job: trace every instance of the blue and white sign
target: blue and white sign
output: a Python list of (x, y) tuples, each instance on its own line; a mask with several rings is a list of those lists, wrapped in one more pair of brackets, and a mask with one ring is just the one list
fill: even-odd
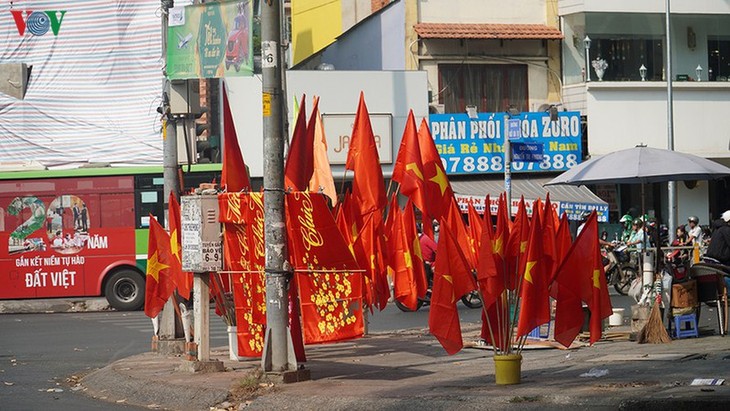
[[(478, 113), (477, 118), (470, 119), (467, 114), (437, 114), (429, 116), (429, 123), (434, 141), (447, 173), (452, 174), (469, 174), (504, 173), (504, 143), (505, 117), (504, 113)], [(570, 169), (581, 161), (582, 146), (581, 142), (582, 132), (579, 112), (559, 112), (557, 121), (551, 121), (548, 113), (541, 112), (537, 113), (527, 112), (511, 117), (519, 121), (521, 139), (532, 144), (539, 144), (543, 145), (542, 160), (538, 162), (512, 161), (511, 168), (512, 173), (529, 172), (564, 171)]]
[(534, 162), (543, 162), (543, 145), (540, 143), (528, 143), (511, 143), (512, 152), (513, 156), (512, 157), (513, 161)]
[(507, 127), (508, 139), (511, 140), (517, 140), (522, 138), (521, 127), (519, 119), (508, 119), (507, 122), (508, 129)]

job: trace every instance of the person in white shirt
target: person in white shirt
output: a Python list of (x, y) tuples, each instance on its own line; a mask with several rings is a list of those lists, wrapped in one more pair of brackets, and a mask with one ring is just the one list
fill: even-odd
[(688, 237), (687, 244), (694, 244), (696, 243), (701, 245), (703, 240), (703, 236), (701, 227), (699, 225), (699, 218), (696, 216), (690, 216), (688, 219), (688, 226), (687, 231)]

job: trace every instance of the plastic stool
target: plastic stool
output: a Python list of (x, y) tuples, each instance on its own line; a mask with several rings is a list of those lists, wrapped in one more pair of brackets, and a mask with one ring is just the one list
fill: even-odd
[[(675, 329), (675, 337), (679, 339), (689, 337), (699, 337), (698, 331), (697, 320), (697, 316), (693, 313), (691, 314), (679, 315), (674, 317)], [(683, 324), (687, 324), (687, 329), (682, 329)]]
[[(527, 336), (528, 338), (535, 339), (545, 339), (549, 337), (550, 326), (550, 322), (546, 323), (533, 329)], [(545, 333), (541, 335), (541, 328), (545, 326), (546, 328)]]

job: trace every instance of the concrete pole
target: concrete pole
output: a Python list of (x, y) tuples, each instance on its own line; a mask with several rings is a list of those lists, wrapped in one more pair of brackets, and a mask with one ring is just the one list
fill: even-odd
[(283, 106), (285, 99), (282, 94), (281, 21), (281, 0), (265, 0), (261, 6), (263, 96), (264, 138), (264, 193), (266, 297), (267, 325), (264, 352), (262, 356), (262, 369), (267, 372), (281, 372), (294, 370), (288, 358), (288, 298), (287, 289), (290, 272), (287, 260), (287, 248), (284, 215), (284, 143), (286, 138), (283, 132)]
[[(670, 5), (670, 0), (666, 0), (666, 8), (665, 12), (666, 26), (666, 76), (667, 86), (667, 124), (668, 150), (674, 150), (673, 108), (672, 75), (672, 59)], [(676, 215), (677, 207), (676, 182), (670, 181), (668, 184), (668, 219), (667, 224), (670, 244), (674, 238), (676, 233), (677, 219)]]
[[(166, 78), (163, 78), (163, 114), (165, 121), (163, 125), (163, 196), (165, 216), (168, 216), (169, 205), (168, 202), (170, 192), (173, 191), (177, 196), (179, 186), (177, 170), (178, 165), (177, 152), (177, 146), (176, 123), (170, 114), (169, 109), (170, 83)], [(176, 338), (174, 300), (171, 298), (165, 305), (160, 318), (160, 330), (159, 337), (161, 340), (168, 339), (172, 339)], [(162, 58), (166, 62), (168, 18), (168, 13), (173, 1), (167, 0), (161, 0), (162, 14)]]

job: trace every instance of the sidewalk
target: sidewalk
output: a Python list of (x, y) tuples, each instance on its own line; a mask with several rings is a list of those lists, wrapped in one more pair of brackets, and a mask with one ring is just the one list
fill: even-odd
[[(549, 349), (524, 349), (521, 385), (499, 386), (495, 384), (492, 351), (481, 348), (467, 348), (449, 357), (425, 328), (395, 333), (372, 334), (358, 340), (338, 344), (306, 347), (308, 361), (305, 366), (311, 373), (311, 381), (271, 385), (251, 377), (260, 360), (229, 361), (227, 346), (212, 350), (211, 358), (223, 360), (227, 371), (207, 374), (177, 371), (184, 359), (147, 353), (120, 360), (83, 378), (80, 384), (86, 394), (113, 402), (120, 401), (152, 409), (205, 410), (217, 405), (217, 409), (373, 410), (391, 410), (580, 409), (629, 409), (652, 410), (679, 409), (726, 410), (730, 399), (730, 343), (728, 337), (713, 336), (676, 340), (668, 344), (642, 345), (629, 341), (602, 341), (592, 346), (569, 350)], [(462, 323), (465, 345), (475, 341), (479, 325)], [(722, 386), (689, 386), (695, 378), (727, 379)], [(229, 397), (231, 390), (238, 393), (248, 390), (256, 390), (263, 395), (251, 400)], [(608, 373), (601, 377), (580, 377), (592, 370)]]

